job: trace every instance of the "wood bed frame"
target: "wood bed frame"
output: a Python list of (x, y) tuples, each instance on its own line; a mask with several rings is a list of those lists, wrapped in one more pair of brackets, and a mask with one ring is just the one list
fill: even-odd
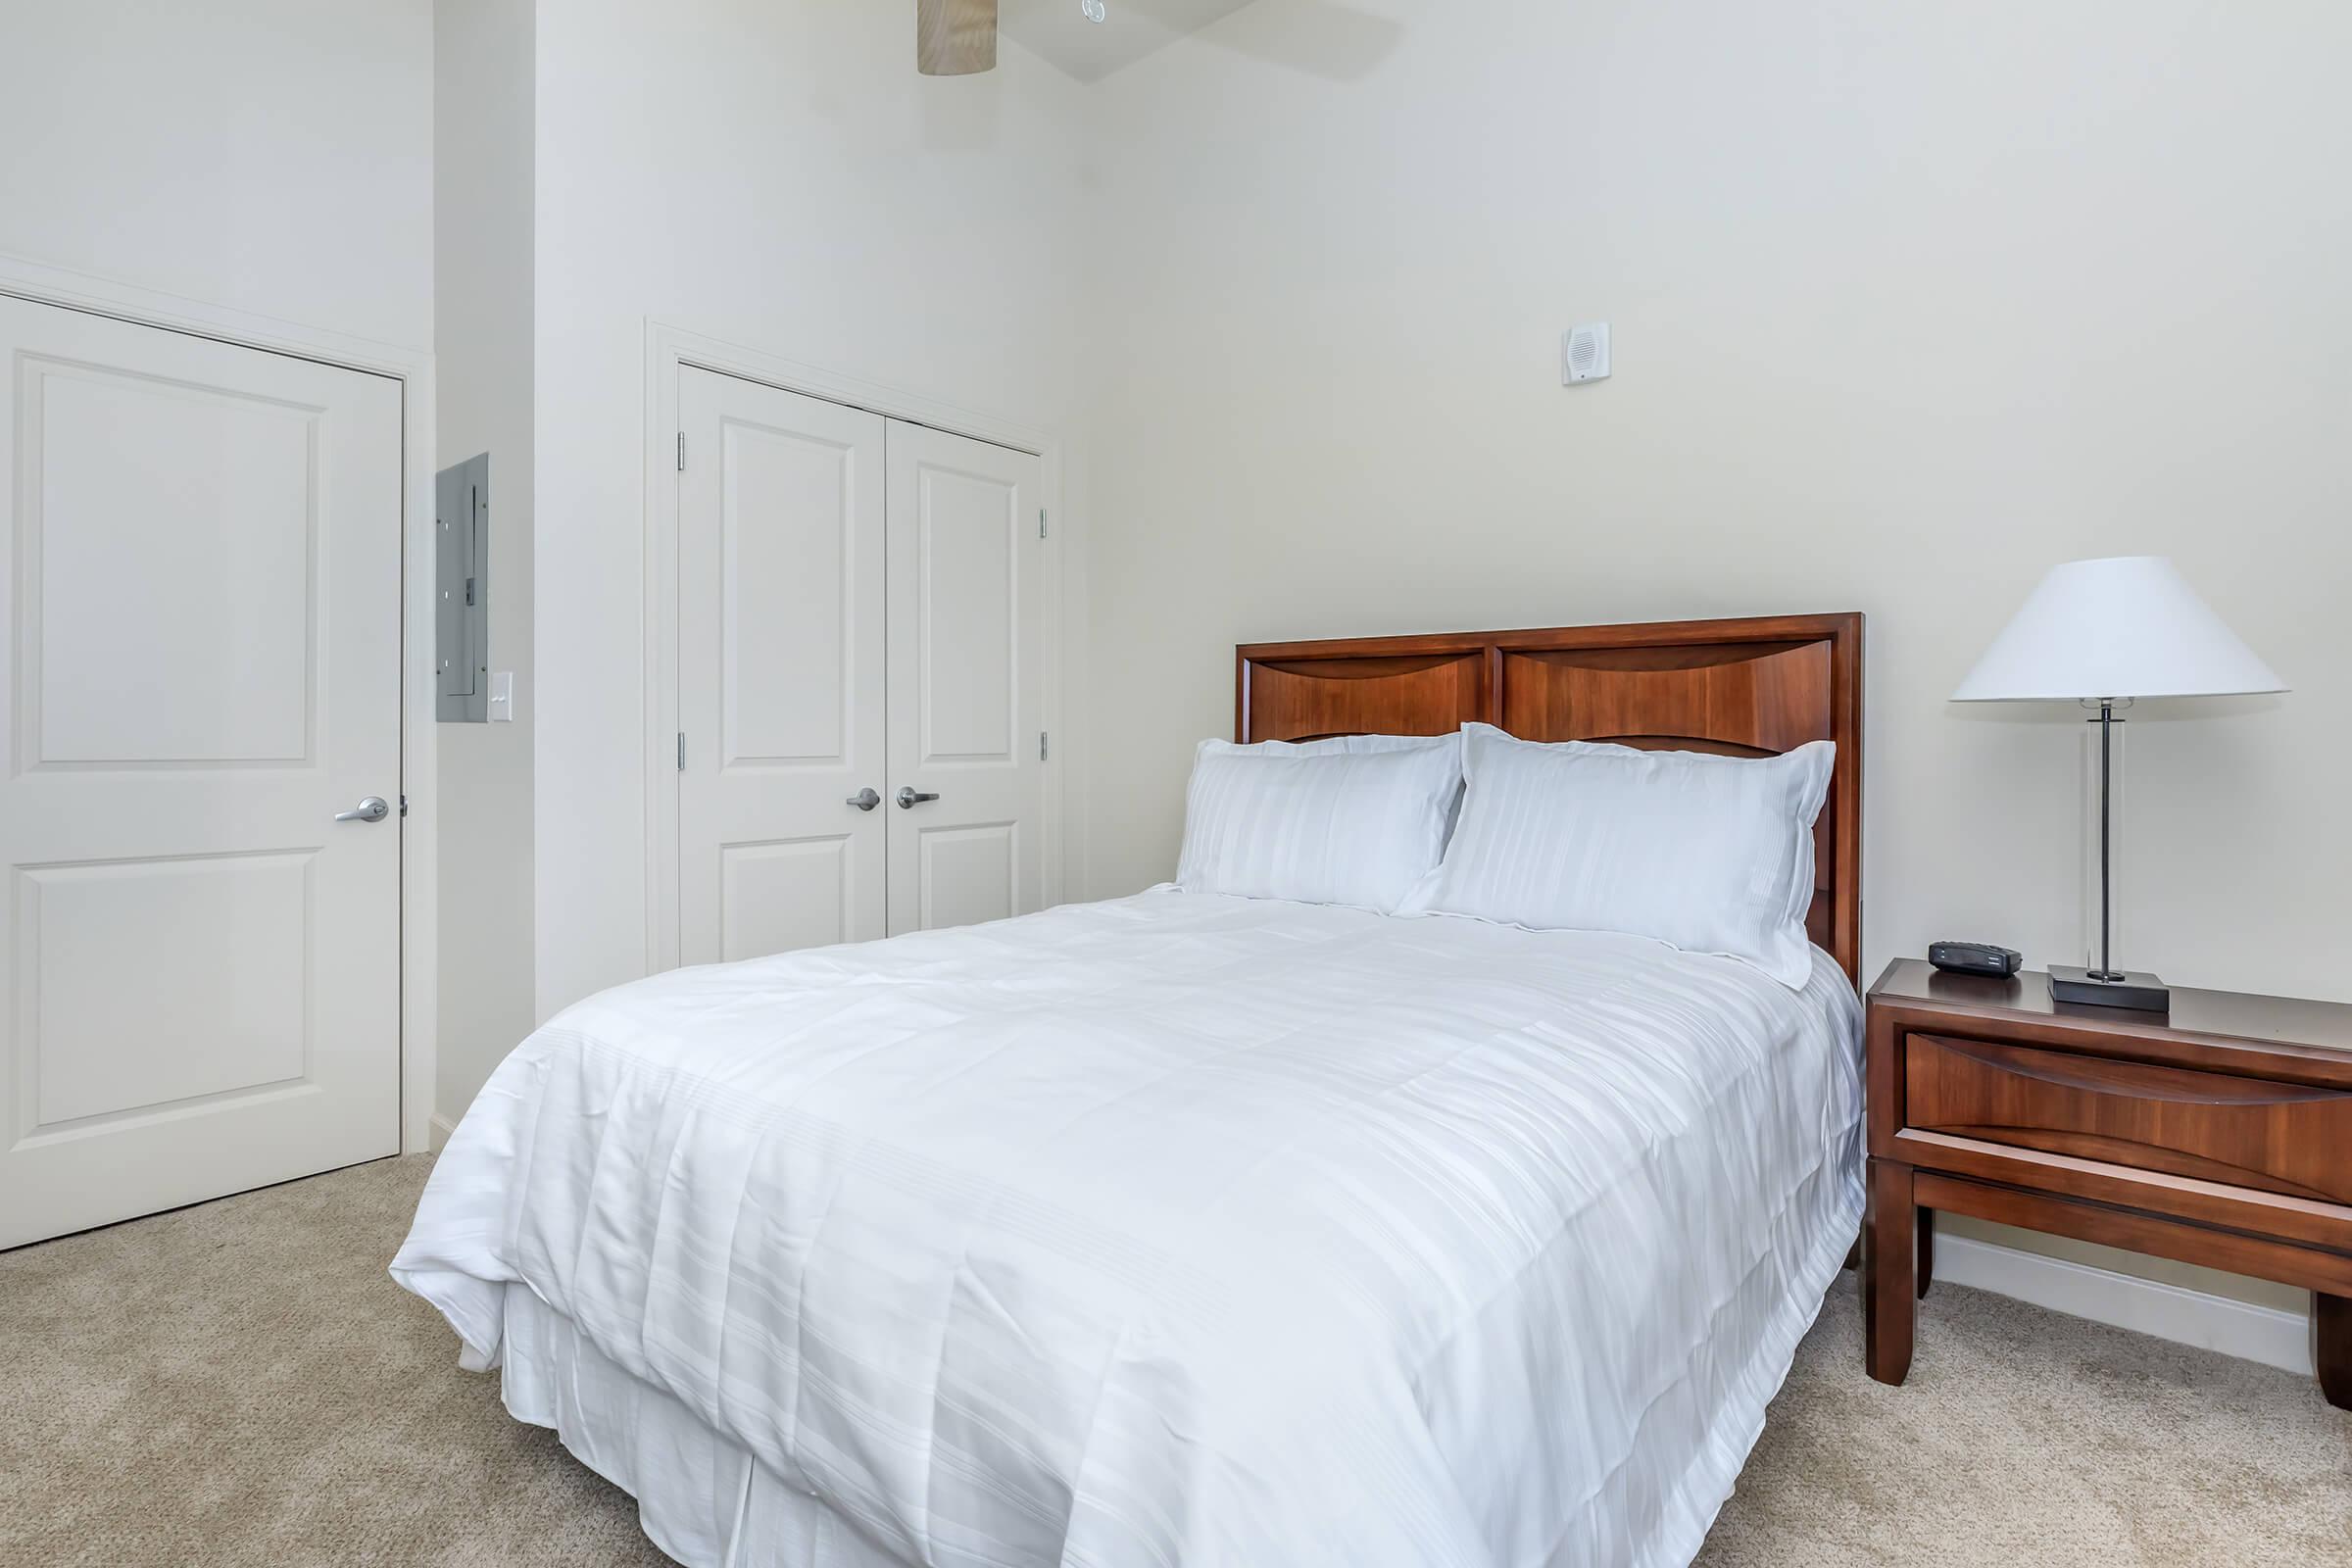
[(1532, 741), (1579, 740), (1741, 756), (1778, 755), (1812, 740), (1832, 740), (1838, 751), (1830, 792), (1815, 828), (1816, 887), (1807, 932), (1860, 985), (1862, 614), (1835, 613), (1245, 645), (1237, 649), (1237, 738), (1241, 741), (1304, 740), (1358, 733), (1440, 734), (1476, 719)]

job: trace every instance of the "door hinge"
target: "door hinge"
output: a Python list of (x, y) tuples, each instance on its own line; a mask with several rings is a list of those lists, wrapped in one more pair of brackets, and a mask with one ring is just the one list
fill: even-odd
[(681, 430), (676, 436), (675, 465), (677, 471), (684, 471), (686, 467), (686, 437)]
[(686, 736), (682, 731), (676, 735), (676, 770), (683, 771), (686, 767)]
[(1043, 539), (1049, 537), (1049, 514), (1046, 509), (1041, 508), (1039, 515), (1039, 537)]
[(1049, 733), (1041, 731), (1039, 752), (1040, 761), (1049, 760), (1050, 749), (1050, 740)]

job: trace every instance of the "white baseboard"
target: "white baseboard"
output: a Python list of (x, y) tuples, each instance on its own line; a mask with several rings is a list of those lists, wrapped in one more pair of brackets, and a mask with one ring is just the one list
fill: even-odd
[(2313, 1374), (2308, 1315), (2244, 1302), (1965, 1237), (1936, 1236), (1934, 1280), (1982, 1289), (2068, 1314), (2244, 1358), (2306, 1376)]
[(429, 1119), (429, 1151), (436, 1155), (445, 1148), (455, 1129), (455, 1123), (445, 1116), (435, 1113)]

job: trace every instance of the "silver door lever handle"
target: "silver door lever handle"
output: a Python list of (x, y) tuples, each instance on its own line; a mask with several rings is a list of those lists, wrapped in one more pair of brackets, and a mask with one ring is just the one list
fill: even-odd
[(910, 808), (918, 804), (935, 801), (941, 798), (937, 793), (916, 792), (911, 786), (904, 786), (898, 792), (896, 798), (897, 804), (903, 808)]
[(863, 811), (871, 811), (881, 804), (882, 797), (872, 787), (864, 787), (857, 795), (847, 798), (846, 803)]
[(340, 822), (345, 821), (377, 822), (385, 819), (390, 813), (390, 808), (383, 797), (369, 796), (362, 800), (356, 808), (335, 813), (333, 820)]

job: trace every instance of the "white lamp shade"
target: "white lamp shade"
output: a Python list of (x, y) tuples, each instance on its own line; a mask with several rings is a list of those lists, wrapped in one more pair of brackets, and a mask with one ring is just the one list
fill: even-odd
[(1952, 701), (2122, 699), (2281, 692), (2287, 689), (2277, 673), (2239, 640), (2198, 596), (2165, 557), (2127, 557), (2072, 562), (2050, 570), (1953, 694)]

